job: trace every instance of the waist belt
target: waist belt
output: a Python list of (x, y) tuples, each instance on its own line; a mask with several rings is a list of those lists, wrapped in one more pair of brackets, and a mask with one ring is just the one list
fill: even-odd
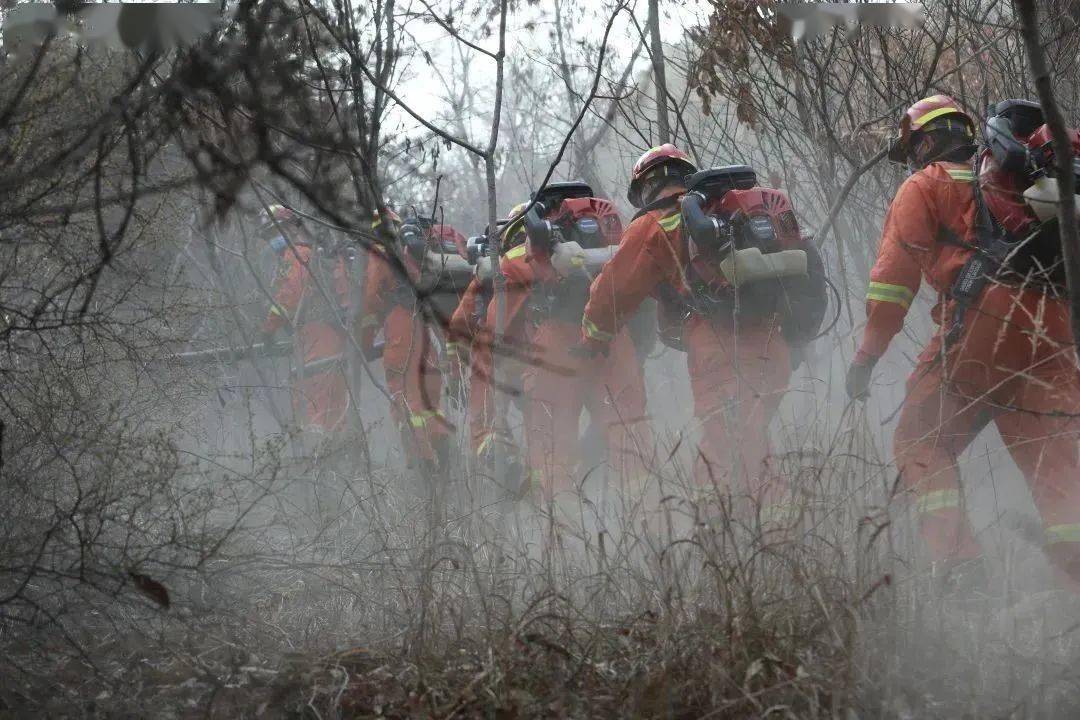
[(529, 300), (529, 309), (530, 317), (535, 324), (547, 320), (556, 320), (576, 324), (580, 323), (588, 300), (588, 286), (580, 283), (564, 282), (540, 284), (534, 287)]
[(762, 281), (737, 288), (723, 288), (717, 289), (695, 288), (683, 301), (689, 310), (713, 322), (724, 320), (749, 321), (774, 317), (778, 310), (778, 298), (782, 290), (777, 283), (770, 281)]

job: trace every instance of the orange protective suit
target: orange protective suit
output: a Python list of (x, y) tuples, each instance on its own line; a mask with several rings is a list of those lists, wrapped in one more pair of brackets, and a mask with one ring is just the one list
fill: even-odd
[[(965, 513), (957, 459), (989, 419), (995, 422), (1006, 446), (1027, 480), (1045, 526), (1048, 557), (1065, 578), (1080, 579), (1080, 465), (1078, 456), (1080, 385), (1067, 309), (1063, 301), (1035, 288), (1022, 289), (991, 281), (965, 317), (964, 333), (952, 348), (943, 348), (944, 329), (939, 330), (924, 350), (907, 384), (908, 393), (894, 437), (895, 453), (903, 487), (914, 501), (922, 536), (934, 561), (955, 561), (976, 557), (980, 551)], [(939, 296), (932, 318), (945, 329), (951, 324), (955, 304), (945, 295), (973, 250), (975, 209), (972, 171), (967, 164), (938, 162), (910, 176), (899, 189), (886, 218), (877, 261), (872, 271), (867, 300), (868, 321), (856, 361), (865, 363), (881, 356), (900, 328), (923, 277)]]
[[(497, 326), (496, 303), (487, 301), (483, 294), (492, 291), (475, 278), (465, 292), (451, 320), (448, 332), (448, 345), (455, 354), (462, 351), (457, 349), (465, 345), (470, 346), (470, 381), (468, 414), (471, 448), (478, 457), (495, 441), (511, 442), (497, 421), (492, 372), (492, 339)], [(523, 364), (529, 343), (523, 305), (528, 293), (512, 292), (508, 289), (503, 334), (499, 344), (500, 380), (508, 386), (498, 388), (500, 392), (520, 393)], [(519, 245), (505, 252), (499, 265), (510, 284), (510, 278), (527, 277), (528, 267), (524, 245)]]
[[(469, 359), (472, 352), (472, 344), (481, 326), (478, 310), (482, 301), (481, 296), (482, 287), (474, 277), (461, 296), (446, 325), (445, 332), (445, 348), (448, 371), (453, 378), (463, 379), (472, 372), (469, 366)], [(466, 387), (471, 389), (472, 381), (471, 377)]]
[[(579, 439), (581, 411), (585, 408), (607, 438), (608, 466), (622, 479), (632, 482), (644, 480), (653, 449), (652, 433), (646, 415), (646, 393), (642, 371), (629, 332), (624, 328), (615, 333), (605, 353), (588, 356), (572, 352), (580, 337), (580, 315), (587, 297), (587, 279), (559, 279), (547, 258), (540, 254), (530, 255), (528, 264), (512, 266), (507, 273), (508, 307), (526, 307), (532, 327), (530, 360), (523, 373), (529, 433), (528, 444), (530, 470), (548, 499), (561, 491), (574, 489), (580, 455)], [(574, 296), (581, 295), (579, 305)]]
[[(341, 309), (347, 305), (349, 293), (349, 278), (343, 258), (335, 258), (332, 264), (332, 278), (319, 278), (323, 288), (340, 306), (331, 308), (313, 280), (317, 259), (309, 244), (295, 243), (284, 250), (275, 280), (274, 303), (262, 328), (264, 334), (275, 333), (291, 322), (296, 331), (296, 352), (299, 361), (303, 364), (342, 355), (345, 349), (345, 336), (342, 327)], [(342, 364), (308, 376), (304, 374), (291, 388), (294, 410), (306, 428), (334, 431), (343, 427), (349, 403), (349, 394)], [(323, 261), (324, 267), (330, 263)]]
[[(410, 283), (395, 266), (380, 247), (370, 252), (366, 270), (360, 323), (361, 345), (365, 353), (372, 347), (376, 333), (381, 327), (385, 342), (382, 358), (388, 392), (391, 397), (391, 414), (401, 435), (409, 461), (439, 462), (440, 449), (445, 450), (450, 428), (440, 408), (442, 380), (431, 328), (423, 317)], [(406, 269), (414, 278), (418, 270), (406, 259)]]
[[(736, 328), (730, 318), (706, 318), (694, 311), (683, 323), (682, 332), (696, 413), (702, 434), (695, 465), (695, 479), (701, 485), (725, 485), (733, 476), (740, 479), (741, 490), (769, 510), (780, 510), (782, 485), (767, 471), (768, 425), (784, 393), (790, 374), (790, 353), (776, 318), (742, 319)], [(671, 288), (684, 297), (689, 256), (679, 209), (673, 198), (639, 214), (626, 229), (616, 254), (593, 283), (582, 321), (582, 342), (595, 348), (605, 348), (645, 298), (651, 295), (664, 303)], [(733, 473), (735, 463), (743, 469)]]

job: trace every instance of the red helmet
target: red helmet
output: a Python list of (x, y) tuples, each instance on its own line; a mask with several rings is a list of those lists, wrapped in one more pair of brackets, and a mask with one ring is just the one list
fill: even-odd
[[(959, 103), (947, 95), (935, 95), (920, 100), (908, 108), (900, 120), (897, 136), (890, 141), (888, 152), (889, 159), (898, 163), (908, 162), (920, 168), (937, 158), (960, 146), (971, 145), (974, 140), (974, 123), (969, 115), (962, 110)], [(928, 138), (928, 133), (938, 130), (951, 131), (945, 145), (939, 145)]]
[(686, 153), (669, 142), (646, 151), (634, 165), (627, 194), (627, 198), (633, 206), (639, 208), (645, 204), (641, 196), (643, 181), (659, 177), (667, 177), (673, 180), (680, 180), (684, 177), (697, 171), (697, 167)]

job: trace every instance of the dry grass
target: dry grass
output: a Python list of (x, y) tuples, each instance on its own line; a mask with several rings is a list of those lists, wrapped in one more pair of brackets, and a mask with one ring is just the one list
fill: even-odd
[(66, 617), (67, 639), (50, 626), (7, 630), (8, 662), (23, 669), (5, 680), (0, 715), (207, 717), (657, 717), (1067, 717), (1076, 708), (1077, 650), (1070, 618), (1080, 621), (1080, 609), (1060, 593), (1027, 593), (1040, 580), (1035, 549), (1011, 543), (1009, 565), (998, 563), (993, 596), (942, 592), (910, 558), (900, 518), (885, 514), (881, 469), (866, 461), (866, 442), (853, 422), (829, 439), (804, 437), (801, 446), (820, 448), (785, 457), (780, 465), (799, 492), (800, 515), (783, 529), (762, 528), (755, 519), (729, 513), (701, 523), (703, 501), (729, 503), (691, 488), (677, 459), (657, 469), (646, 488), (616, 491), (597, 478), (587, 483), (575, 520), (554, 521), (548, 509), (499, 501), (480, 477), (455, 483), (444, 523), (432, 528), (425, 503), (395, 473), (376, 469), (355, 478), (350, 457), (325, 456), (317, 471), (293, 468), (296, 484), (260, 501), (216, 558), (197, 571), (162, 578), (173, 594), (173, 608), (164, 614), (129, 596), (104, 603), (89, 597)]

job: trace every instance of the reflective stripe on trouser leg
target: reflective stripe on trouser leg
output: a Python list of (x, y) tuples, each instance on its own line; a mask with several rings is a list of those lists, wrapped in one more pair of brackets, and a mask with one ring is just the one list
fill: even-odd
[(1061, 524), (1049, 526), (1045, 529), (1046, 542), (1048, 545), (1059, 543), (1080, 543), (1080, 523), (1072, 523), (1070, 524)]
[(876, 282), (870, 282), (868, 288), (866, 298), (873, 301), (893, 303), (899, 305), (905, 309), (909, 308), (914, 298), (914, 294), (907, 286)]
[(430, 421), (434, 419), (442, 419), (443, 416), (440, 410), (430, 410), (416, 413), (409, 413), (409, 422), (412, 427), (416, 429), (425, 429)]
[(959, 490), (953, 489), (944, 489), (926, 492), (918, 496), (915, 501), (915, 509), (920, 515), (932, 513), (944, 509), (959, 508), (961, 504), (960, 494)]
[(492, 432), (485, 434), (476, 449), (476, 454), (478, 457), (483, 455), (496, 439), (496, 434)]

